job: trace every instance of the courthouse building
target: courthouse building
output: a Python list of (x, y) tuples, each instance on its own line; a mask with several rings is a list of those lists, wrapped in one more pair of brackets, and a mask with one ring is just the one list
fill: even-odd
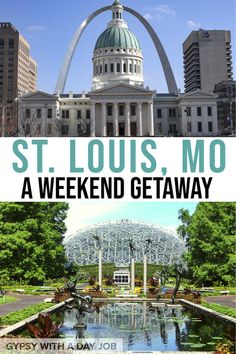
[[(111, 7), (103, 8), (92, 14), (91, 18), (110, 8), (112, 12), (112, 18), (104, 32), (99, 36), (95, 44), (92, 60), (93, 69), (92, 88), (91, 92), (73, 93), (63, 93), (66, 77), (69, 67), (68, 55), (75, 50), (75, 46), (69, 48), (54, 94), (50, 94), (43, 92), (30, 93), (21, 97), (19, 108), (19, 123), (20, 135), (27, 136), (64, 136), (71, 137), (82, 136), (101, 137), (112, 136), (117, 137), (132, 136), (215, 136), (219, 134), (217, 107), (217, 101), (218, 95), (211, 90), (204, 90), (198, 87), (185, 93), (180, 93), (176, 85), (172, 70), (162, 44), (148, 22), (139, 14), (132, 9), (123, 6), (116, 0)], [(123, 19), (123, 10), (133, 14), (144, 24), (150, 35), (158, 52), (167, 81), (169, 93), (160, 93), (153, 89), (146, 89), (144, 81), (142, 45)], [(221, 76), (221, 80), (227, 80), (231, 77), (226, 69), (226, 77)], [(226, 55), (229, 55), (230, 46), (227, 41)], [(228, 65), (230, 60), (226, 59), (221, 65)], [(88, 25), (90, 18), (80, 26)], [(211, 35), (211, 32), (207, 32), (207, 41)], [(206, 37), (206, 31), (200, 30)], [(229, 41), (229, 33), (226, 40)]]

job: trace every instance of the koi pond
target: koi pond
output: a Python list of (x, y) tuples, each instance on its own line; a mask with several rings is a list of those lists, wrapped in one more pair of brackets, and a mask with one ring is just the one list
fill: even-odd
[(234, 335), (234, 326), (205, 315), (192, 311), (184, 307), (174, 308), (162, 307), (156, 308), (152, 308), (150, 303), (144, 302), (142, 303), (109, 303), (103, 304), (97, 303), (93, 304), (92, 312), (86, 314), (79, 320), (80, 324), (78, 324), (78, 313), (76, 309), (67, 310), (57, 315), (63, 323), (59, 331), (61, 337), (72, 338), (122, 338), (124, 345), (123, 351), (212, 351), (217, 343), (225, 339), (235, 340)]

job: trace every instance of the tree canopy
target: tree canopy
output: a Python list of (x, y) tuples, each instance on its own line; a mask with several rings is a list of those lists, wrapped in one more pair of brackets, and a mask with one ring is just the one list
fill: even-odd
[(48, 278), (55, 278), (63, 276), (66, 262), (64, 248), (62, 244), (64, 234), (66, 230), (65, 223), (68, 208), (68, 204), (64, 203), (35, 203), (13, 203), (5, 202), (0, 204), (0, 260), (1, 278), (18, 281), (21, 280), (31, 284), (36, 284)]
[(179, 215), (180, 220), (182, 220), (182, 224), (178, 230), (179, 234), (185, 238), (188, 247), (188, 251), (186, 255), (186, 259), (188, 264), (191, 278), (194, 282), (200, 285), (224, 284), (227, 285), (233, 283), (234, 279), (235, 265), (236, 258), (235, 253), (235, 219), (236, 203), (217, 202), (211, 203), (206, 202), (198, 204), (195, 211), (191, 217), (187, 210), (181, 209)]

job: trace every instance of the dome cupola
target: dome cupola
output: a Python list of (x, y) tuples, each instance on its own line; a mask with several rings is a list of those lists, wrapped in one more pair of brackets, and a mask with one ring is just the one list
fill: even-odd
[(93, 88), (94, 90), (119, 82), (124, 82), (143, 87), (143, 59), (140, 44), (136, 37), (128, 28), (127, 24), (123, 18), (123, 6), (121, 5), (119, 0), (115, 0), (111, 8), (112, 12), (112, 20), (108, 23), (107, 28), (98, 38), (95, 46), (93, 58)]

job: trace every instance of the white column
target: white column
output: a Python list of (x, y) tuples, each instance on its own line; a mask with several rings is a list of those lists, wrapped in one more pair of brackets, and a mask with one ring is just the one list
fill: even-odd
[(102, 136), (105, 137), (107, 136), (107, 124), (106, 109), (106, 103), (102, 103), (102, 114), (101, 112), (102, 116)]
[(130, 105), (131, 104), (127, 103), (125, 105), (125, 136), (128, 136), (129, 138), (130, 134)]
[(143, 303), (143, 327), (145, 328), (146, 327), (147, 319), (147, 303), (145, 300)]
[(90, 131), (90, 135), (91, 137), (95, 137), (96, 136), (95, 132), (96, 133), (95, 115), (95, 102), (92, 102), (91, 109), (91, 120)]
[(143, 136), (143, 131), (142, 116), (142, 103), (138, 103), (138, 119), (137, 124), (138, 132), (138, 136)]
[(135, 328), (135, 310), (133, 302), (131, 305), (131, 328)]
[(118, 103), (114, 103), (113, 107), (114, 109), (114, 113), (113, 128), (113, 135), (116, 137), (120, 136), (119, 135), (119, 129), (118, 114)]
[(153, 104), (154, 103), (150, 102), (148, 104), (148, 130), (149, 136), (154, 136), (154, 125), (153, 108)]
[(99, 289), (101, 292), (102, 288), (102, 251), (103, 250), (99, 249)]
[(131, 292), (134, 293), (135, 287), (135, 266), (134, 259), (132, 256), (131, 261)]
[(70, 125), (69, 131), (70, 129), (71, 136), (75, 136), (79, 135), (77, 133), (77, 125), (79, 122), (79, 120), (77, 120), (77, 109), (72, 109), (71, 112), (70, 122), (69, 127)]
[[(47, 136), (47, 107), (46, 109), (45, 107), (41, 109), (41, 136)], [(70, 124), (69, 126), (69, 134), (70, 132)]]
[(145, 296), (147, 293), (147, 258), (146, 254), (144, 254), (143, 261), (143, 290)]

